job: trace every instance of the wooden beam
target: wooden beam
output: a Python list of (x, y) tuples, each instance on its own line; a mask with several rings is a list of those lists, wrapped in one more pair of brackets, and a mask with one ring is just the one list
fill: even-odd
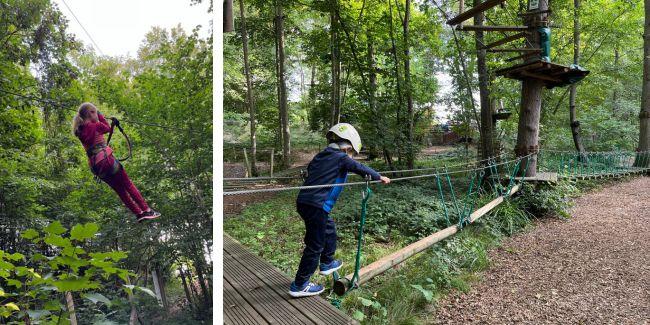
[(507, 52), (532, 52), (536, 53), (541, 52), (541, 49), (537, 48), (514, 48), (510, 49), (491, 49), (486, 51), (494, 53)]
[(467, 25), (463, 26), (459, 26), (456, 30), (463, 31), (526, 31), (530, 29), (529, 27), (525, 26), (484, 26), (470, 25)]
[(507, 62), (511, 62), (519, 59), (523, 59), (525, 58), (537, 54), (532, 52), (530, 53), (524, 53), (524, 54), (513, 57), (506, 59)]
[(461, 13), (455, 17), (452, 18), (447, 21), (447, 25), (455, 25), (475, 16), (477, 14), (492, 8), (506, 1), (507, 0), (488, 0), (473, 7), (466, 11)]
[(505, 68), (494, 71), (496, 75), (503, 75), (509, 73), (517, 72), (518, 71), (531, 69), (535, 69), (539, 68), (543, 66), (543, 62), (539, 61), (536, 62), (520, 64)]
[[(358, 284), (360, 285), (379, 275), (397, 265), (437, 243), (449, 237), (458, 232), (458, 227), (454, 225), (437, 232), (405, 247), (364, 267), (359, 270), (359, 277)], [(470, 223), (474, 222), (486, 214), (504, 201), (504, 196), (500, 196), (474, 212), (470, 216)], [(347, 289), (348, 285), (354, 274), (349, 274), (335, 282), (334, 291), (339, 295), (344, 294)], [(508, 197), (519, 190), (519, 185), (515, 185), (508, 193)]]
[(522, 71), (520, 74), (523, 76), (533, 78), (558, 83), (562, 81), (559, 79), (544, 75), (530, 72), (526, 71)]
[(526, 36), (528, 32), (521, 32), (504, 38), (500, 40), (488, 44), (481, 48), (484, 49), (490, 49), (495, 47), (515, 40)]

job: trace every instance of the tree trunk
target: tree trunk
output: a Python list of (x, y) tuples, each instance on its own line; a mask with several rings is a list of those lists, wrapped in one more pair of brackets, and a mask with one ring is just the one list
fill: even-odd
[(233, 0), (224, 0), (223, 5), (223, 32), (233, 32), (234, 30), (234, 23), (233, 4)]
[[(475, 44), (477, 52), (477, 65), (479, 85), (481, 121), (480, 135), (481, 151), (481, 158), (486, 159), (495, 156), (494, 152), (493, 131), (494, 123), (493, 125), (492, 108), (490, 104), (489, 79), (486, 61), (486, 50), (482, 49), (484, 37), (483, 31), (476, 31), (475, 40)], [(482, 26), (484, 21), (484, 13), (482, 12), (474, 16), (474, 24), (478, 26)], [(474, 6), (478, 5), (483, 1), (479, 0), (474, 0)]]
[[(614, 117), (618, 113), (620, 109), (620, 105), (618, 97), (618, 92), (619, 84), (618, 75), (616, 75), (615, 78), (613, 93), (612, 104), (612, 114)], [(619, 52), (617, 44), (614, 50), (614, 67), (618, 68), (619, 66)]]
[(65, 293), (66, 304), (69, 315), (70, 324), (73, 325), (77, 325), (77, 320), (75, 310), (74, 300), (71, 292), (67, 291)]
[[(376, 101), (377, 79), (375, 60), (374, 62), (374, 40), (371, 33), (368, 31), (367, 36), (368, 48), (367, 55), (369, 74), (370, 93), (369, 96), (369, 106), (372, 112), (377, 112)], [(384, 158), (388, 166), (391, 171), (393, 169), (392, 158), (389, 150), (384, 145), (382, 149)]]
[(291, 148), (288, 109), (285, 75), (284, 31), (284, 16), (281, 1), (283, 0), (276, 0), (275, 7), (276, 12), (275, 19), (275, 27), (277, 70), (279, 111), (283, 156), (282, 165), (287, 169), (290, 165)]
[[(580, 160), (583, 161), (585, 157), (584, 153), (585, 151), (580, 136), (580, 123), (577, 119), (576, 114), (576, 105), (577, 85), (573, 83), (570, 87), (569, 109), (570, 117), (570, 123), (574, 144), (580, 156)], [(574, 28), (573, 32), (574, 40), (574, 64), (578, 64), (580, 57), (580, 24), (579, 20), (580, 4), (580, 0), (574, 0)]]
[[(401, 116), (401, 110), (403, 106), (403, 98), (401, 88), (401, 78), (399, 70), (399, 60), (397, 54), (397, 49), (394, 35), (392, 3), (392, 0), (388, 0), (389, 8), (389, 33), (391, 40), (391, 50), (393, 57), (394, 63), (394, 67), (396, 82), (396, 87), (398, 104), (396, 112), (396, 125), (400, 126), (402, 125)], [(396, 139), (397, 156), (401, 164), (402, 158), (402, 138), (403, 132), (397, 130), (396, 135)]]
[[(538, 79), (529, 78), (522, 81), (522, 91), (519, 118), (517, 143), (515, 149), (517, 156), (525, 156), (529, 154), (537, 153), (539, 149), (539, 126), (543, 87), (544, 83)], [(535, 176), (537, 167), (537, 157), (533, 156), (522, 162), (522, 169), (527, 166), (525, 176)], [(526, 36), (527, 41), (525, 46), (530, 47), (540, 48), (540, 36), (538, 32), (533, 32)], [(542, 20), (548, 13), (541, 13), (527, 16), (526, 26), (533, 26), (537, 22)], [(539, 1), (539, 8), (528, 11), (538, 11), (543, 12), (548, 9), (548, 1)], [(541, 59), (539, 55), (529, 57), (529, 61)]]
[(247, 99), (247, 107), (249, 112), (251, 151), (251, 176), (255, 177), (259, 175), (256, 166), (256, 159), (257, 151), (256, 136), (255, 105), (253, 97), (252, 78), (249, 61), (248, 53), (248, 38), (246, 24), (245, 12), (243, 0), (239, 0), (241, 23), (241, 28), (244, 59), (244, 66), (247, 89), (246, 95)]
[(404, 65), (405, 87), (407, 102), (407, 115), (408, 113), (407, 130), (407, 167), (410, 169), (414, 168), (415, 153), (414, 134), (414, 112), (412, 90), (410, 74), (409, 24), (410, 16), (411, 0), (405, 0), (405, 12), (403, 24), (404, 48)]
[(182, 265), (181, 265), (178, 270), (179, 270), (179, 274), (181, 278), (185, 294), (188, 301), (189, 306), (193, 309), (194, 301), (191, 293), (189, 289), (185, 275), (185, 274), (182, 269)]
[(650, 167), (650, 0), (644, 0), (645, 8), (644, 41), (644, 54), (643, 65), (644, 63), (642, 89), (641, 108), (639, 116), (640, 123), (639, 144), (638, 149), (639, 153), (636, 157), (634, 166), (639, 167)]
[(158, 272), (158, 268), (154, 267), (151, 271), (155, 292), (160, 305), (166, 310), (168, 310), (169, 305), (168, 304), (165, 291), (163, 279), (160, 277), (160, 273)]
[(206, 284), (204, 275), (205, 271), (203, 267), (203, 260), (202, 262), (203, 257), (199, 255), (195, 261), (195, 266), (197, 275), (203, 296), (204, 306), (206, 310), (210, 307), (211, 303), (211, 295)]
[(332, 0), (331, 3), (330, 26), (331, 46), (331, 102), (330, 127), (340, 122), (340, 71), (341, 67), (340, 60), (340, 52), (338, 30), (336, 15), (336, 7), (338, 4), (338, 0)]

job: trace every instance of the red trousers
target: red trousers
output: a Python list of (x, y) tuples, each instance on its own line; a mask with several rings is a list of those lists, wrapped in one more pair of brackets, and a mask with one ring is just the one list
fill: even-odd
[[(130, 179), (122, 166), (120, 166), (118, 171), (115, 174), (102, 177), (100, 178), (109, 185), (118, 195), (127, 208), (129, 208), (134, 214), (138, 215), (143, 212), (150, 209), (138, 190)], [(112, 168), (115, 159), (111, 154), (110, 156), (98, 163), (96, 167), (100, 171), (108, 170)]]

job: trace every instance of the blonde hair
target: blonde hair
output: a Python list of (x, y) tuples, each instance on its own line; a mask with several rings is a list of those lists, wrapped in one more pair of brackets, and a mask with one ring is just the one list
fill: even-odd
[(72, 131), (75, 136), (79, 136), (81, 131), (80, 129), (81, 127), (85, 122), (88, 116), (88, 110), (92, 108), (96, 109), (95, 105), (89, 102), (83, 102), (79, 107), (77, 113), (74, 117), (72, 121)]

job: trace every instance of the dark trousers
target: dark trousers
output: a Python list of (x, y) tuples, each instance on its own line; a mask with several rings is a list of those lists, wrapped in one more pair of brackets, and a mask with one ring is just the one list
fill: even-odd
[(337, 239), (335, 223), (328, 213), (322, 209), (314, 206), (298, 203), (297, 210), (305, 224), (306, 230), (306, 234), (304, 238), (305, 246), (303, 253), (295, 279), (296, 285), (300, 286), (307, 283), (314, 272), (320, 263), (328, 264), (332, 262), (336, 248), (336, 243)]

